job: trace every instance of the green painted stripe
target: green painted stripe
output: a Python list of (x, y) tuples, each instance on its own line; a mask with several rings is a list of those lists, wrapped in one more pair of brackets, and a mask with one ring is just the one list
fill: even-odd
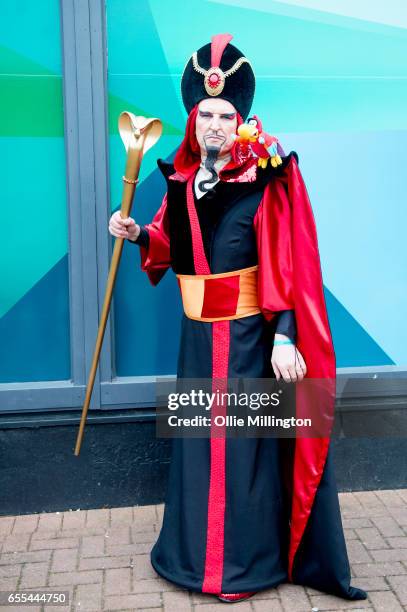
[(40, 64), (17, 52), (7, 47), (0, 45), (0, 74), (33, 75), (55, 76), (55, 73)]
[[(110, 94), (109, 95), (109, 134), (113, 135), (118, 133), (118, 120), (120, 113), (125, 110), (133, 113), (136, 115), (148, 117), (152, 115), (146, 111), (127, 101), (120, 97)], [(163, 135), (170, 136), (176, 136), (183, 135), (184, 132), (173, 125), (163, 121)]]
[(0, 75), (0, 89), (2, 93), (0, 100), (0, 136), (60, 137), (64, 134), (63, 114), (62, 78), (58, 76), (47, 77), (19, 76), (8, 76)]
[[(47, 77), (21, 76), (17, 75), (9, 76), (0, 75), (0, 88), (2, 92), (0, 99), (0, 136), (60, 137), (64, 135), (62, 80), (60, 76)], [(137, 115), (150, 116), (146, 111), (123, 99), (113, 95), (109, 95), (109, 133), (115, 135), (118, 131), (118, 117), (123, 110), (127, 110)], [(182, 135), (183, 132), (171, 124), (164, 121), (163, 129), (164, 135)]]

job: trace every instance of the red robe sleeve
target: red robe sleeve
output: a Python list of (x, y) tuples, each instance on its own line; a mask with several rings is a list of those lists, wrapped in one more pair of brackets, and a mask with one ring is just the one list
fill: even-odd
[(169, 226), (167, 204), (167, 194), (165, 194), (161, 205), (154, 217), (151, 223), (144, 226), (148, 233), (149, 239), (148, 247), (140, 245), (141, 265), (141, 269), (146, 272), (152, 285), (157, 285), (171, 264), (170, 249)]

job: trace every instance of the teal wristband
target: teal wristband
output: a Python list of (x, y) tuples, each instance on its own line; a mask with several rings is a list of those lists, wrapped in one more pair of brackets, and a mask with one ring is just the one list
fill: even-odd
[(280, 345), (295, 344), (290, 340), (276, 340), (275, 342), (274, 340), (274, 345)]

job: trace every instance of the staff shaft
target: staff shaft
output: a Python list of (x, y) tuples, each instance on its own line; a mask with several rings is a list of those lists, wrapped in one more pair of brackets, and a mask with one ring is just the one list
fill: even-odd
[[(92, 362), (87, 385), (85, 397), (74, 453), (77, 457), (79, 455), (85, 427), (87, 416), (92, 394), (99, 360), (113, 293), (116, 278), (125, 239), (118, 237), (115, 242), (107, 282), (106, 289)], [(137, 139), (135, 146), (129, 149), (126, 163), (125, 178), (137, 181), (143, 155), (143, 148), (146, 135), (142, 133)], [(121, 211), (122, 218), (127, 218), (130, 214), (135, 191), (136, 183), (123, 182), (123, 189)]]

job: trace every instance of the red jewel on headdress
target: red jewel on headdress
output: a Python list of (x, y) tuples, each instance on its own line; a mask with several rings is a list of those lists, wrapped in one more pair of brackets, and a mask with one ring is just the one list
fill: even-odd
[(225, 75), (223, 71), (218, 67), (212, 67), (206, 71), (202, 71), (204, 74), (204, 85), (206, 90), (209, 95), (213, 96), (217, 95), (221, 93), (224, 87), (225, 81)]
[(220, 76), (214, 73), (210, 75), (209, 80), (209, 85), (214, 88), (217, 87), (220, 82)]

